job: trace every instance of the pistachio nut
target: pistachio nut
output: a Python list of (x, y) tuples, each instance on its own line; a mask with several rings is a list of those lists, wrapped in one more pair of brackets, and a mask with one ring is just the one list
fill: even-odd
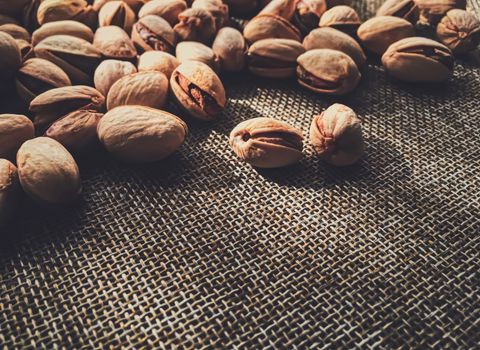
[(98, 18), (99, 26), (108, 26), (113, 25), (118, 26), (122, 28), (129, 34), (131, 33), (132, 27), (135, 22), (136, 16), (132, 9), (128, 6), (126, 2), (120, 1), (114, 0), (116, 1), (110, 1), (103, 5), (100, 10), (98, 14)]
[(320, 27), (332, 27), (339, 30), (344, 32), (349, 35), (354, 36), (356, 35), (356, 32), (361, 23), (362, 23), (358, 14), (352, 7), (344, 5), (340, 5), (331, 8), (328, 10), (321, 16), (319, 24)]
[(278, 16), (283, 18), (290, 22), (295, 12), (298, 0), (271, 0), (257, 15), (269, 15)]
[(271, 78), (283, 78), (294, 77), (297, 64), (296, 62), (298, 57), (305, 52), (303, 45), (297, 41), (289, 39), (281, 39), (276, 38), (272, 39), (265, 39), (257, 41), (249, 48), (247, 57), (248, 65), (248, 69), (253, 73), (259, 76)]
[(23, 40), (29, 42), (31, 41), (31, 37), (28, 31), (24, 28), (19, 25), (15, 24), (2, 24), (4, 25), (0, 25), (0, 31), (11, 35), (14, 39), (19, 40)]
[(90, 84), (92, 80), (93, 74), (96, 68), (101, 61), (102, 55), (92, 44), (85, 40), (69, 35), (54, 35), (42, 40), (34, 49), (36, 56), (51, 61), (64, 70), (74, 84)]
[(464, 54), (476, 48), (480, 42), (480, 22), (473, 13), (458, 9), (449, 10), (445, 17), (444, 16), (436, 28), (437, 36), (441, 42), (451, 49), (456, 54)]
[(53, 139), (46, 137), (39, 137), (26, 141), (20, 148), (17, 155), (17, 162), (19, 179), (23, 189), (31, 198), (42, 203), (49, 204), (61, 204), (70, 202), (77, 198), (81, 191), (81, 181), (78, 167), (73, 157), (60, 143)]
[(401, 40), (392, 44), (387, 50), (382, 57), (382, 63), (390, 75), (400, 80), (415, 82), (440, 82), (448, 79), (453, 75), (454, 61), (452, 53), (446, 46), (433, 40), (421, 37), (409, 37)]
[(42, 25), (49, 22), (53, 22), (63, 20), (75, 20), (81, 22), (87, 22), (90, 12), (88, 3), (84, 0), (42, 0), (38, 8), (37, 15), (38, 24)]
[(191, 7), (195, 9), (200, 8), (209, 11), (215, 20), (215, 26), (217, 30), (225, 26), (229, 19), (229, 13), (227, 5), (223, 4), (222, 0), (195, 0)]
[(259, 4), (258, 0), (224, 0), (224, 1), (229, 7), (229, 11), (234, 15), (240, 16), (244, 16), (250, 14), (251, 14), (258, 8)]
[(293, 19), (295, 25), (300, 28), (303, 33), (308, 34), (312, 30), (318, 27), (319, 25), (320, 18), (327, 9), (327, 4), (326, 0), (301, 0), (297, 2), (295, 13)]
[(39, 58), (33, 58), (25, 61), (19, 70), (16, 76), (16, 85), (17, 93), (22, 100), (28, 105), (37, 96), (42, 93), (55, 88), (67, 86), (71, 86), (71, 81), (65, 72), (59, 67), (49, 61)]
[(143, 52), (153, 50), (162, 51), (170, 53), (173, 53), (176, 43), (176, 38), (174, 30), (166, 20), (159, 16), (155, 15), (148, 15), (141, 18), (134, 24), (132, 32), (132, 39), (139, 52)]
[(383, 55), (383, 54), (391, 44), (404, 38), (415, 36), (415, 31), (413, 25), (405, 19), (392, 16), (378, 16), (370, 19), (363, 23), (359, 28), (357, 32), (357, 36), (365, 47), (371, 51), (379, 55)]
[(303, 86), (315, 92), (336, 95), (343, 95), (352, 91), (358, 84), (361, 78), (361, 74), (352, 58), (340, 51), (328, 49), (317, 49), (308, 51), (297, 58), (298, 63), (297, 72), (298, 82)]
[(11, 114), (0, 114), (0, 158), (5, 158), (13, 161), (19, 148), (25, 141), (34, 137), (34, 126), (30, 119), (23, 115)]
[(411, 23), (415, 24), (419, 17), (419, 12), (418, 7), (414, 0), (386, 0), (380, 7), (377, 11), (376, 16), (391, 16), (403, 18)]
[(94, 35), (93, 31), (89, 27), (82, 23), (76, 21), (70, 20), (66, 20), (62, 21), (58, 21), (47, 23), (43, 25), (32, 33), (32, 43), (34, 47), (43, 40), (48, 37), (56, 35), (68, 35), (83, 39), (89, 42), (93, 42)]
[(195, 61), (188, 61), (178, 66), (176, 70), (172, 73), (170, 80), (171, 91), (177, 102), (188, 114), (197, 119), (207, 121), (215, 119), (225, 106), (226, 102), (225, 90), (221, 81), (217, 75), (210, 67), (203, 63)]
[(352, 109), (344, 105), (336, 103), (331, 106), (319, 115), (315, 116), (310, 127), (310, 140), (316, 153), (327, 162), (336, 166), (346, 166), (354, 164), (363, 156), (365, 147), (361, 129), (361, 123), (356, 114)]
[(329, 49), (341, 51), (351, 57), (358, 67), (363, 67), (366, 62), (366, 57), (361, 47), (356, 40), (355, 40), (350, 36), (334, 28), (328, 27), (313, 29), (304, 39), (303, 44), (304, 47), (307, 51), (315, 49)]
[(170, 155), (178, 149), (183, 143), (188, 132), (187, 125), (179, 118), (165, 111), (142, 106), (120, 106), (106, 113), (104, 117), (99, 122), (97, 130), (98, 137), (107, 150), (115, 156), (123, 161), (139, 163), (152, 162), (158, 161)]
[(34, 121), (36, 126), (42, 127), (47, 126), (56, 120), (65, 115), (76, 110), (92, 110), (101, 112), (104, 110), (105, 102), (104, 96), (94, 88), (87, 86), (77, 85), (57, 88), (49, 90), (37, 96), (30, 104), (30, 111), (35, 113)]
[(46, 130), (45, 135), (59, 142), (69, 151), (75, 153), (81, 153), (92, 148), (97, 143), (98, 139), (96, 131), (99, 120), (102, 118), (103, 114), (93, 110), (78, 110), (72, 112), (57, 120)]
[(211, 48), (199, 42), (191, 41), (183, 41), (178, 44), (176, 48), (176, 57), (179, 61), (181, 63), (192, 60), (201, 62), (206, 64), (216, 71), (216, 72), (220, 71), (220, 63), (219, 58), (215, 54)]
[(148, 15), (156, 15), (164, 18), (172, 27), (179, 22), (178, 15), (187, 9), (187, 3), (183, 0), (151, 0), (142, 7), (139, 12), (139, 19)]
[(21, 14), (24, 9), (28, 4), (31, 0), (0, 0), (0, 13), (11, 16), (17, 16)]
[(137, 72), (135, 65), (130, 62), (110, 59), (111, 60), (106, 60), (101, 63), (100, 64), (95, 71), (94, 76), (94, 83), (95, 87), (103, 96), (107, 96), (110, 89), (113, 84), (121, 78), (123, 77)]
[(167, 78), (163, 73), (155, 71), (147, 71), (132, 74), (121, 78), (113, 84), (109, 91), (107, 98), (107, 109), (110, 110), (118, 106), (125, 105), (138, 105), (161, 109), (164, 107), (168, 95), (169, 83)]
[(103, 27), (99, 27), (95, 33), (93, 45), (104, 57), (113, 59), (126, 60), (133, 60), (137, 54), (135, 47), (127, 33), (121, 28), (117, 26), (105, 26)]
[(237, 125), (232, 131), (229, 138), (230, 145), (238, 157), (253, 166), (261, 168), (276, 168), (288, 166), (297, 162), (302, 158), (303, 140), (303, 135), (302, 131), (284, 122), (270, 118), (260, 117), (244, 121)]
[(244, 68), (245, 64), (246, 42), (241, 32), (233, 28), (229, 27), (224, 27), (219, 30), (212, 45), (212, 49), (215, 54), (220, 60), (222, 69), (226, 71), (240, 71)]
[(0, 228), (5, 226), (11, 219), (18, 207), (21, 196), (21, 188), (19, 183), (17, 167), (8, 160), (4, 159), (0, 159)]
[[(138, 13), (141, 7), (146, 4), (149, 0), (122, 0), (136, 13)], [(94, 0), (92, 5), (94, 9), (94, 10), (98, 12), (101, 8), (106, 3), (114, 0)]]
[(252, 44), (256, 41), (269, 38), (280, 38), (296, 40), (300, 42), (301, 38), (299, 30), (292, 24), (288, 21), (281, 17), (272, 15), (258, 15), (248, 22), (244, 29), (244, 37), (249, 44)]
[(215, 20), (209, 11), (199, 8), (195, 9), (189, 8), (178, 15), (179, 22), (174, 26), (174, 30), (180, 41), (197, 41), (208, 44), (212, 41), (216, 33)]
[(174, 70), (181, 64), (176, 57), (168, 53), (159, 51), (148, 51), (143, 54), (139, 57), (138, 64), (138, 71), (157, 71), (165, 74), (165, 75), (169, 80)]
[(447, 12), (453, 9), (466, 9), (466, 0), (415, 0), (416, 4), (418, 7), (420, 13), (419, 20), (420, 24), (431, 25), (436, 25)]
[(4, 32), (0, 32), (0, 90), (6, 86), (10, 83), (16, 72), (22, 63), (22, 59), (20, 50), (16, 41), (12, 36)]

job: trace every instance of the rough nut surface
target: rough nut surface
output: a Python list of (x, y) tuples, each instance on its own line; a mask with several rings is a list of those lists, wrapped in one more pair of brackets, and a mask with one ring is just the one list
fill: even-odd
[(6, 225), (10, 219), (18, 205), (21, 194), (17, 169), (11, 162), (5, 159), (0, 159), (0, 227)]
[(26, 141), (34, 137), (34, 126), (30, 119), (23, 115), (9, 114), (0, 114), (0, 158), (4, 158), (14, 160), (19, 147)]
[(480, 41), (480, 21), (474, 14), (464, 10), (458, 9), (453, 9), (448, 12), (445, 17), (443, 17), (437, 27), (437, 36), (441, 42), (451, 49), (456, 54), (464, 54), (477, 48)]
[(179, 60), (174, 56), (168, 53), (160, 51), (147, 51), (140, 56), (138, 63), (138, 71), (158, 71), (165, 74), (169, 80), (173, 72), (180, 64)]
[(107, 96), (110, 89), (113, 84), (121, 78), (128, 75), (136, 73), (137, 71), (136, 67), (130, 62), (117, 60), (105, 60), (99, 65), (95, 71), (94, 78), (94, 83), (95, 87), (103, 96)]
[(222, 69), (226, 71), (241, 71), (245, 65), (246, 42), (241, 32), (231, 27), (225, 27), (219, 30), (212, 45), (212, 49), (221, 62)]

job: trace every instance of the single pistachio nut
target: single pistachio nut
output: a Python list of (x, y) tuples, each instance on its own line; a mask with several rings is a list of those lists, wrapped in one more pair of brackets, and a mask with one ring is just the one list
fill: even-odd
[(22, 63), (22, 59), (20, 50), (16, 41), (12, 36), (4, 32), (0, 32), (0, 88), (1, 88), (9, 84), (11, 80)]
[(113, 84), (109, 91), (107, 98), (107, 109), (111, 110), (116, 107), (123, 105), (138, 105), (161, 109), (164, 107), (168, 95), (169, 85), (167, 77), (162, 73), (155, 71), (147, 71), (132, 74), (121, 78)]
[(70, 20), (66, 20), (62, 21), (59, 21), (47, 23), (43, 25), (32, 33), (32, 43), (34, 47), (43, 40), (48, 37), (56, 35), (68, 35), (83, 39), (89, 42), (93, 42), (94, 35), (93, 31), (89, 27), (82, 23), (76, 21)]
[(105, 99), (103, 95), (94, 88), (87, 86), (78, 85), (76, 86), (69, 86), (52, 89), (45, 92), (37, 96), (30, 104), (30, 111), (35, 113), (34, 124), (40, 128), (44, 127), (49, 125), (61, 117), (76, 110), (92, 110), (102, 112), (105, 106)]
[(147, 51), (140, 56), (138, 62), (138, 71), (157, 71), (165, 74), (165, 75), (169, 80), (174, 70), (181, 64), (176, 57), (168, 53), (160, 51)]
[[(141, 7), (146, 4), (149, 0), (122, 0), (136, 13), (138, 13)], [(94, 10), (98, 12), (106, 3), (114, 0), (94, 0), (92, 5)]]
[(327, 8), (327, 4), (326, 0), (302, 0), (297, 2), (295, 13), (293, 19), (294, 24), (301, 29), (302, 33), (308, 34), (312, 30), (319, 26), (320, 17), (326, 12)]
[(344, 105), (336, 103), (320, 114), (314, 117), (310, 129), (310, 140), (313, 146), (315, 153), (327, 162), (336, 166), (346, 166), (354, 164), (363, 156), (365, 147), (361, 129), (361, 123), (356, 114), (352, 109)]
[(105, 26), (103, 27), (99, 27), (95, 33), (93, 44), (94, 47), (106, 58), (122, 60), (132, 60), (137, 56), (137, 52), (133, 43), (127, 33), (121, 28), (117, 26)]
[(340, 51), (328, 49), (317, 49), (308, 51), (297, 58), (298, 63), (297, 72), (298, 82), (303, 86), (315, 92), (334, 95), (343, 95), (352, 91), (358, 84), (361, 78), (361, 74), (352, 58)]
[(94, 83), (95, 87), (103, 96), (107, 96), (110, 89), (113, 84), (121, 78), (123, 77), (137, 72), (137, 68), (131, 62), (116, 60), (109, 59), (104, 61), (99, 65), (95, 71), (94, 76)]
[(173, 29), (167, 21), (161, 17), (156, 15), (148, 15), (141, 18), (134, 24), (132, 32), (132, 39), (136, 47), (139, 52), (144, 52), (152, 50), (168, 52), (173, 54), (176, 43), (176, 35)]
[(188, 132), (187, 125), (179, 118), (165, 111), (142, 106), (120, 106), (106, 113), (99, 123), (97, 129), (98, 138), (108, 151), (118, 158), (124, 161), (129, 162), (141, 163), (158, 161), (167, 157), (177, 150), (183, 143)]
[(164, 18), (172, 27), (179, 22), (178, 15), (187, 9), (187, 3), (183, 0), (151, 0), (142, 7), (139, 12), (139, 19), (148, 15), (156, 15)]
[(34, 52), (36, 56), (50, 61), (64, 70), (74, 84), (91, 84), (94, 71), (101, 61), (102, 57), (101, 52), (95, 48), (92, 44), (85, 40), (69, 35), (56, 35), (48, 37), (35, 46)]
[(206, 44), (210, 44), (216, 33), (215, 20), (208, 10), (197, 8), (198, 9), (189, 8), (182, 12), (178, 16), (179, 22), (174, 26), (174, 30), (180, 41), (198, 41)]
[(302, 158), (303, 140), (303, 135), (302, 131), (284, 122), (270, 118), (260, 117), (244, 121), (237, 125), (232, 131), (229, 138), (230, 145), (239, 158), (255, 167), (264, 168), (276, 168), (288, 166), (297, 162)]
[(320, 27), (332, 27), (346, 33), (347, 35), (355, 36), (357, 30), (361, 23), (362, 23), (358, 14), (352, 7), (344, 5), (340, 5), (331, 8), (328, 10), (321, 16), (319, 24)]
[(136, 20), (136, 16), (133, 10), (128, 6), (126, 2), (122, 1), (110, 1), (102, 6), (98, 14), (98, 21), (100, 27), (113, 25), (118, 26), (122, 28), (129, 34), (131, 33), (132, 27)]
[(418, 7), (414, 0), (386, 0), (380, 7), (377, 11), (376, 16), (392, 16), (402, 18), (408, 21), (413, 24), (417, 23), (419, 16), (419, 12)]
[(0, 158), (5, 158), (13, 161), (20, 146), (26, 141), (34, 137), (34, 126), (30, 119), (23, 115), (11, 114), (0, 114)]
[(452, 50), (454, 54), (464, 54), (477, 48), (480, 42), (480, 21), (476, 18), (474, 14), (460, 9), (454, 9), (447, 12), (446, 16), (442, 18), (437, 27), (437, 36), (443, 44)]
[(0, 25), (0, 31), (11, 35), (14, 39), (19, 40), (23, 40), (29, 42), (31, 41), (31, 37), (28, 31), (24, 28), (19, 25), (15, 24), (2, 24), (4, 25)]
[(271, 0), (257, 15), (269, 15), (278, 16), (283, 18), (289, 22), (293, 17), (297, 6), (298, 0)]
[(17, 73), (16, 78), (16, 88), (18, 96), (28, 105), (37, 96), (51, 89), (66, 86), (71, 86), (71, 81), (65, 72), (59, 67), (53, 63), (44, 59), (38, 58), (33, 58), (25, 61)]
[(223, 3), (222, 0), (194, 0), (191, 7), (195, 9), (200, 8), (209, 11), (215, 20), (215, 25), (217, 30), (223, 27), (227, 24), (229, 19), (229, 15), (228, 6)]
[(81, 181), (78, 167), (72, 155), (56, 140), (46, 137), (39, 137), (26, 141), (20, 148), (17, 155), (17, 163), (20, 182), (23, 189), (30, 197), (39, 202), (47, 204), (61, 204), (70, 202), (76, 199), (81, 192)]
[(37, 13), (37, 19), (39, 24), (42, 25), (46, 23), (64, 20), (75, 20), (81, 22), (85, 22), (88, 11), (89, 4), (84, 0), (44, 0), (40, 2)]
[(233, 15), (242, 16), (243, 16), (254, 13), (254, 11), (258, 9), (259, 4), (258, 0), (225, 0), (224, 2), (229, 6), (229, 10)]
[(11, 219), (18, 207), (22, 193), (18, 177), (18, 172), (16, 166), (6, 159), (0, 159), (0, 227), (4, 227)]
[(249, 44), (252, 44), (256, 41), (269, 38), (279, 38), (296, 40), (300, 42), (301, 38), (299, 30), (292, 24), (288, 21), (281, 17), (272, 15), (258, 15), (248, 22), (244, 29), (244, 37)]
[(96, 130), (99, 121), (103, 116), (103, 114), (93, 110), (78, 110), (68, 114), (52, 123), (45, 132), (45, 136), (52, 138), (59, 142), (69, 151), (75, 153), (81, 153), (91, 149), (97, 143), (98, 139)]
[(249, 48), (247, 58), (249, 70), (256, 75), (271, 78), (285, 78), (294, 77), (296, 69), (298, 56), (299, 56), (305, 52), (303, 45), (297, 41), (289, 39), (265, 39), (257, 41)]
[(376, 54), (381, 55), (387, 50), (389, 46), (395, 42), (405, 38), (415, 36), (415, 30), (412, 24), (403, 18), (391, 16), (378, 16), (370, 19), (363, 23), (359, 28), (357, 32), (357, 36), (365, 47)]
[(324, 27), (312, 30), (304, 39), (303, 44), (304, 47), (307, 51), (315, 49), (329, 49), (341, 51), (351, 57), (358, 67), (363, 67), (366, 62), (366, 57), (364, 51), (355, 39), (341, 31), (331, 27)]
[(433, 40), (421, 37), (409, 37), (401, 40), (392, 44), (387, 50), (382, 57), (382, 62), (388, 73), (399, 80), (414, 82), (439, 82), (447, 80), (452, 76), (454, 67), (454, 60), (451, 50), (444, 45)]
[(226, 102), (225, 90), (221, 81), (215, 72), (210, 67), (203, 63), (195, 61), (187, 61), (178, 66), (176, 70), (172, 73), (170, 80), (171, 91), (177, 102), (188, 114), (197, 119), (207, 121), (215, 119), (225, 106)]
[(211, 48), (199, 42), (191, 41), (183, 41), (178, 44), (176, 48), (176, 57), (181, 64), (187, 61), (198, 61), (206, 64), (216, 71), (216, 72), (220, 71), (220, 63), (219, 59)]
[(226, 71), (240, 71), (244, 68), (245, 64), (246, 42), (241, 32), (236, 29), (229, 27), (224, 27), (219, 30), (212, 45), (212, 49), (215, 54), (220, 60), (222, 69)]
[(466, 9), (466, 0), (415, 0), (416, 4), (418, 7), (420, 14), (419, 19), (419, 23), (426, 25), (436, 25), (447, 12), (453, 9)]

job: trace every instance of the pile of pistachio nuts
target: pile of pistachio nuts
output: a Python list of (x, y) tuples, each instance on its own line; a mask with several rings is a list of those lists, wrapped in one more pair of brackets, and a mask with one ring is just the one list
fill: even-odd
[[(350, 0), (4, 0), (0, 0), (0, 92), (14, 91), (29, 111), (28, 115), (0, 114), (0, 226), (13, 215), (23, 193), (45, 205), (58, 205), (74, 201), (81, 191), (80, 173), (75, 158), (102, 146), (115, 157), (126, 162), (154, 162), (169, 156), (181, 146), (188, 134), (188, 127), (183, 119), (164, 110), (169, 100), (177, 104), (183, 117), (208, 122), (218, 118), (228, 101), (221, 77), (225, 72), (241, 74), (246, 70), (257, 76), (272, 79), (295, 79), (301, 87), (323, 95), (345, 95), (357, 87), (367, 60), (366, 53), (379, 56), (388, 74), (398, 79), (413, 82), (441, 82), (452, 77), (455, 55), (462, 55), (476, 48), (480, 40), (480, 23), (473, 13), (466, 11), (466, 0), (388, 0), (380, 7), (376, 16), (362, 23)], [(257, 118), (243, 121), (230, 133), (230, 145), (239, 158), (256, 167), (273, 168), (291, 165), (301, 159), (304, 139), (302, 131), (284, 122), (270, 118)], [(360, 120), (352, 109), (344, 105), (334, 104), (312, 120), (309, 139), (316, 154), (330, 164), (344, 166), (352, 164), (362, 157), (364, 149)]]

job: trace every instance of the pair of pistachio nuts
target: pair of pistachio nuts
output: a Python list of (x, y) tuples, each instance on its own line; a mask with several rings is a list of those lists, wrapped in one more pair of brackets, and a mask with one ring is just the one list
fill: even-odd
[[(297, 162), (302, 158), (303, 140), (303, 132), (287, 123), (274, 119), (261, 117), (245, 121), (237, 125), (231, 132), (229, 141), (232, 148), (239, 158), (256, 167), (263, 168), (277, 168), (291, 165)], [(338, 166), (345, 166), (353, 164), (359, 160), (364, 154), (364, 144), (360, 121), (353, 110), (346, 106), (339, 104), (335, 104), (313, 119), (310, 129), (310, 140), (317, 155), (329, 163)]]

